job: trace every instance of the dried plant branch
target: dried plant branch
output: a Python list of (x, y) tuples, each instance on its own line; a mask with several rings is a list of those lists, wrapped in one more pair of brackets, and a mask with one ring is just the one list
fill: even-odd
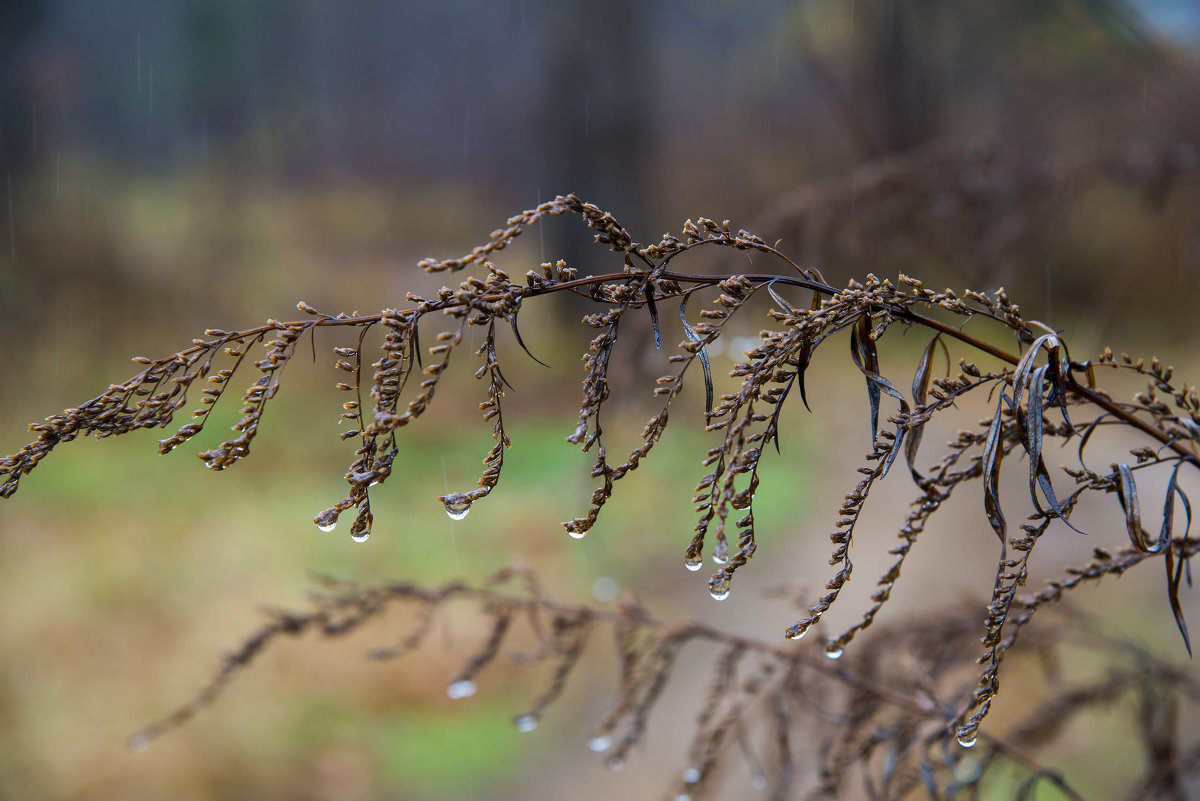
[[(275, 612), (230, 655), (210, 683), (177, 710), (134, 735), (130, 745), (140, 749), (214, 702), (229, 684), (262, 653), (282, 640), (314, 633), (325, 639), (339, 638), (382, 616), (394, 619), (402, 609), (417, 609), (416, 622), (404, 640), (404, 653), (421, 645), (435, 616), (452, 604), (467, 603), (491, 621), (490, 632), (447, 682), (447, 697), (458, 701), (475, 695), (475, 678), (497, 663), (516, 620), (547, 620), (552, 646), (539, 652), (513, 651), (508, 656), (521, 663), (545, 661), (554, 665), (547, 688), (512, 722), (518, 731), (531, 732), (563, 692), (598, 628), (609, 627), (617, 636), (618, 674), (613, 702), (587, 743), (591, 751), (603, 755), (610, 770), (621, 770), (632, 749), (646, 739), (649, 720), (674, 672), (674, 663), (686, 651), (690, 660), (710, 658), (710, 679), (700, 698), (692, 742), (675, 792), (693, 799), (719, 793), (719, 777), (739, 756), (725, 745), (736, 739), (752, 769), (756, 790), (773, 789), (774, 798), (790, 797), (799, 788), (810, 799), (837, 798), (853, 775), (880, 789), (877, 797), (898, 798), (923, 782), (938, 787), (983, 790), (1002, 765), (1016, 766), (1033, 781), (1048, 780), (1069, 798), (1083, 797), (1039, 755), (1065, 735), (1066, 724), (1079, 714), (1151, 692), (1173, 704), (1200, 705), (1200, 682), (1133, 645), (1100, 636), (1080, 638), (1068, 633), (1079, 623), (1069, 617), (1039, 632), (1032, 644), (1045, 652), (1070, 645), (1124, 658), (1103, 680), (1056, 688), (1050, 703), (1036, 705), (1006, 733), (982, 732), (977, 751), (947, 750), (942, 734), (956, 714), (953, 704), (938, 699), (957, 694), (959, 651), (972, 640), (972, 621), (957, 611), (881, 628), (871, 648), (852, 664), (828, 661), (815, 649), (762, 641), (701, 623), (672, 623), (658, 620), (628, 597), (613, 609), (562, 604), (543, 597), (526, 570), (505, 568), (476, 588), (457, 581), (428, 589), (405, 581), (364, 587), (326, 579), (310, 610)], [(1154, 755), (1137, 784), (1149, 787), (1200, 772), (1200, 760), (1176, 753), (1168, 762)], [(811, 787), (796, 787), (794, 741), (822, 740), (819, 778)], [(1176, 718), (1156, 720), (1139, 735), (1150, 746)], [(375, 649), (372, 658), (399, 656), (393, 649)], [(882, 748), (889, 754), (880, 768), (871, 757)], [(821, 709), (812, 708), (808, 697), (820, 694)], [(504, 586), (526, 578), (524, 591)], [(962, 761), (969, 752), (975, 759), (968, 771)]]
[[(758, 551), (754, 505), (768, 445), (780, 446), (781, 411), (796, 387), (806, 406), (805, 374), (820, 346), (845, 331), (853, 365), (866, 381), (870, 449), (830, 534), (832, 574), (823, 593), (785, 634), (798, 640), (816, 625), (852, 577), (856, 527), (872, 493), (902, 454), (920, 494), (898, 531), (900, 542), (862, 620), (824, 643), (825, 656), (835, 659), (878, 619), (927, 521), (962, 484), (979, 480), (984, 519), (1000, 544), (975, 693), (932, 717), (971, 747), (998, 691), (1000, 665), (1031, 616), (1081, 583), (1121, 573), (1153, 557), (1165, 566), (1167, 597), (1186, 649), (1191, 648), (1179, 594), (1199, 542), (1190, 536), (1191, 506), (1178, 477), (1183, 466), (1200, 468), (1200, 396), (1163, 364), (1105, 352), (1095, 360), (1076, 361), (1061, 334), (1025, 317), (1005, 293), (934, 291), (915, 278), (900, 274), (896, 285), (871, 275), (840, 290), (753, 234), (706, 218), (686, 221), (680, 235), (641, 245), (608, 213), (569, 194), (513, 217), (464, 257), (420, 262), (429, 273), (480, 272), (427, 298), (409, 294), (405, 306), (367, 315), (324, 314), (301, 302), (306, 318), (231, 332), (211, 329), (188, 347), (163, 359), (136, 358), (143, 371), (82, 404), (31, 426), (38, 438), (0, 461), (0, 497), (12, 497), (22, 480), (58, 445), (85, 434), (103, 437), (170, 425), (196, 383), (208, 383), (191, 420), (160, 443), (166, 454), (200, 433), (228, 384), (261, 347), (233, 438), (198, 455), (211, 470), (224, 470), (244, 458), (300, 340), (325, 326), (357, 330), (356, 346), (334, 348), (337, 388), (351, 395), (340, 416), (354, 427), (340, 438), (355, 441), (345, 497), (313, 518), (322, 531), (333, 529), (342, 513), (357, 510), (349, 534), (361, 542), (372, 532), (371, 490), (387, 480), (399, 451), (399, 435), (428, 409), (470, 326), (483, 332), (476, 377), (485, 383), (480, 409), (493, 437), (477, 488), (440, 496), (449, 516), (460, 518), (498, 486), (510, 441), (504, 422), (505, 381), (497, 338), (506, 322), (523, 350), (517, 316), (530, 299), (570, 291), (596, 307), (582, 321), (597, 332), (585, 351), (582, 399), (570, 442), (595, 455), (590, 475), (599, 482), (584, 513), (562, 525), (576, 539), (591, 531), (618, 486), (658, 444), (689, 374), (705, 384), (705, 430), (715, 436), (693, 498), (699, 518), (685, 552), (685, 567), (698, 571), (708, 541), (718, 568), (709, 581), (712, 598), (728, 598), (734, 576)], [(763, 656), (755, 672), (734, 681), (746, 659), (727, 654), (713, 682), (724, 709), (700, 720), (694, 752), (701, 786), (722, 741), (756, 703), (779, 705), (800, 650), (782, 646), (766, 649), (701, 626), (655, 629), (641, 611), (617, 620), (623, 666), (619, 702), (592, 739), (609, 744), (618, 724), (626, 727), (610, 759), (619, 763), (638, 740), (681, 648), (696, 638), (734, 645)], [(658, 379), (653, 390), (661, 405), (641, 431), (641, 442), (622, 460), (610, 458), (601, 423), (623, 319), (644, 311), (649, 315), (656, 346), (662, 344), (658, 305), (676, 300), (685, 338), (667, 358), (673, 372)], [(556, 658), (555, 679), (522, 719), (531, 726), (558, 695), (601, 615), (484, 593), (493, 623), (491, 638), (450, 686), (463, 697), (474, 691), (473, 677), (499, 654), (515, 615), (553, 612), (553, 625), (539, 630), (543, 658)], [(353, 627), (394, 598), (419, 600), (429, 609), (467, 588), (453, 584), (434, 598), (410, 585), (392, 585), (328, 601), (307, 616), (283, 615), (236, 653), (206, 692), (146, 736), (183, 721), (206, 703), (271, 639), (315, 629), (330, 637)], [(1054, 536), (1070, 536), (1072, 514), (1085, 498), (1116, 495), (1131, 545), (1113, 554), (1105, 550), (1031, 597), (1021, 596), (1032, 551), (1057, 520)], [(620, 271), (584, 276), (562, 262), (526, 272), (525, 283), (517, 283), (493, 260), (531, 225), (564, 214), (579, 216), (620, 262)], [(770, 302), (761, 342), (729, 371), (736, 390), (717, 394), (707, 352), (734, 317), (744, 317)], [(922, 470), (918, 465), (922, 435), (929, 422), (978, 395), (990, 397), (995, 410), (975, 428), (959, 432), (939, 461)], [(843, 765), (867, 761), (886, 743), (906, 754), (917, 749), (916, 728), (898, 742), (863, 723), (828, 753), (821, 793), (838, 791)], [(916, 365), (907, 395), (887, 375), (877, 344), (895, 327), (923, 329), (932, 337)], [(780, 266), (781, 271), (718, 275), (679, 272), (673, 262), (703, 248), (747, 251)], [(1014, 451), (1028, 461), (1029, 519), (1012, 532), (1000, 501), (1002, 466)], [(1108, 470), (1093, 470), (1083, 459), (1096, 430), (1116, 426), (1147, 438)], [(1168, 474), (1161, 529), (1154, 537), (1143, 526), (1137, 475), (1156, 468)], [(1078, 464), (1061, 465), (1076, 483), (1064, 496), (1052, 480), (1046, 445), (1077, 439)], [(1117, 401), (1096, 382), (1100, 370), (1138, 376), (1148, 387), (1130, 402)], [(971, 320), (984, 320), (1016, 344), (1012, 350), (963, 329)], [(368, 332), (383, 330), (382, 346), (367, 383), (364, 356)], [(427, 349), (420, 345), (420, 329), (434, 313), (450, 321)], [(938, 348), (961, 358), (939, 378), (932, 365)], [(828, 669), (841, 682), (879, 702), (881, 694)], [(1186, 514), (1182, 533), (1175, 526), (1177, 501)], [(863, 710), (849, 709), (851, 720), (875, 720)], [(424, 636), (415, 634), (397, 650), (412, 650)], [(982, 369), (971, 358), (991, 358), (996, 364)], [(694, 314), (696, 296), (713, 298)]]

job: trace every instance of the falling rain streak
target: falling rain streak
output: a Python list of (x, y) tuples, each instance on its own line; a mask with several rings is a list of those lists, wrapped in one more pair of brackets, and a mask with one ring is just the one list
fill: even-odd
[(15, 232), (13, 200), (12, 176), (10, 172), (6, 177), (6, 181), (8, 208), (8, 223), (10, 247), (10, 265), (15, 264)]
[(471, 110), (468, 106), (464, 111), (463, 129), (462, 136), (462, 160), (466, 162), (468, 154), (468, 139), (471, 120)]

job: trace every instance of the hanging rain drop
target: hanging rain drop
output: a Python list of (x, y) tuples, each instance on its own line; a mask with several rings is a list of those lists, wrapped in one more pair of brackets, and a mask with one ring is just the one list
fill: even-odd
[(517, 717), (514, 721), (514, 725), (518, 732), (526, 733), (534, 731), (538, 727), (539, 719), (534, 715), (528, 714)]
[(701, 773), (696, 767), (689, 767), (682, 773), (682, 779), (685, 784), (695, 784), (699, 782), (701, 778)]
[(448, 517), (453, 520), (461, 520), (465, 518), (469, 512), (472, 504), (472, 500), (467, 494), (457, 493), (442, 498)]
[(718, 601), (722, 601), (728, 598), (730, 594), (730, 580), (728, 576), (718, 574), (710, 583), (710, 594), (713, 599)]
[(825, 654), (827, 658), (832, 660), (836, 660), (840, 658), (843, 654), (843, 649), (839, 647), (835, 647), (827, 650)]
[(977, 743), (977, 735), (972, 731), (970, 734), (959, 734), (957, 740), (960, 746), (964, 748), (971, 748)]
[(471, 680), (460, 680), (450, 684), (446, 691), (448, 698), (455, 700), (466, 698), (474, 695), (476, 691), (476, 685)]
[(685, 560), (685, 567), (690, 571), (695, 572), (700, 570), (703, 564), (702, 560), (697, 557), (690, 557)]
[(588, 743), (589, 749), (596, 753), (602, 753), (608, 750), (612, 744), (612, 737), (605, 735), (599, 735), (590, 739)]
[(812, 621), (799, 623), (788, 629), (785, 635), (787, 638), (797, 640), (804, 638), (812, 627)]
[(359, 543), (366, 542), (369, 538), (371, 533), (369, 529), (355, 534), (351, 534), (351, 538), (354, 542)]

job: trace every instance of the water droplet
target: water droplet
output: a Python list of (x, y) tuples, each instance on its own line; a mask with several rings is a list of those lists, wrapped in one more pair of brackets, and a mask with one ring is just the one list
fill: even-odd
[(957, 740), (960, 746), (964, 748), (971, 748), (977, 743), (977, 736), (974, 731), (966, 734), (962, 733), (959, 734)]
[(722, 566), (729, 563), (727, 552), (714, 552), (712, 556), (712, 561), (719, 566)]
[(699, 782), (701, 778), (701, 773), (696, 767), (689, 767), (683, 771), (682, 779), (685, 784), (695, 784)]
[(722, 601), (728, 598), (730, 594), (730, 580), (727, 575), (719, 574), (710, 582), (710, 594), (713, 599), (718, 601)]
[(315, 517), (313, 521), (319, 530), (323, 532), (330, 532), (336, 527), (338, 516), (334, 510), (330, 509)]
[(463, 520), (468, 514), (472, 505), (472, 501), (470, 497), (461, 493), (455, 493), (442, 498), (448, 517), (453, 520)]
[(800, 640), (804, 638), (810, 630), (812, 626), (811, 622), (800, 624), (786, 632), (786, 636), (790, 639)]
[(837, 660), (843, 655), (844, 651), (841, 647), (833, 647), (828, 649), (825, 654), (828, 659)]
[(690, 571), (695, 572), (700, 570), (703, 564), (702, 559), (696, 557), (694, 558), (689, 558), (685, 559), (685, 567)]
[(149, 747), (150, 741), (150, 737), (143, 732), (134, 735), (128, 740), (127, 745), (130, 751), (137, 753), (143, 752)]
[(473, 681), (467, 680), (460, 680), (450, 684), (446, 691), (448, 698), (455, 700), (466, 698), (474, 695), (477, 688)]
[(532, 732), (538, 727), (539, 721), (538, 717), (532, 714), (528, 714), (517, 717), (514, 721), (514, 725), (517, 731), (524, 733)]
[(601, 576), (596, 579), (593, 584), (591, 590), (594, 599), (602, 603), (612, 602), (619, 594), (620, 590), (620, 586), (613, 578), (606, 576)]
[(380, 484), (382, 480), (376, 479), (375, 479), (368, 484), (368, 488), (374, 487)]
[(692, 797), (688, 794), (682, 793), (678, 794), (674, 797), (674, 801), (692, 801)]
[(581, 539), (587, 535), (590, 529), (586, 527), (586, 521), (577, 524), (573, 522), (567, 530), (569, 536), (575, 539)]
[(369, 538), (371, 533), (369, 529), (363, 531), (356, 534), (351, 534), (351, 538), (354, 542), (359, 543), (366, 542)]
[(318, 529), (324, 532), (329, 532), (335, 529), (336, 525), (336, 521), (331, 521), (331, 522), (322, 524), (321, 522), (317, 524)]
[(612, 737), (605, 735), (598, 735), (590, 739), (588, 743), (588, 748), (595, 753), (602, 753), (608, 750), (612, 745)]
[(761, 774), (753, 776), (752, 785), (756, 790), (763, 790), (767, 789), (769, 783), (767, 777)]
[(621, 757), (614, 756), (607, 761), (607, 766), (610, 771), (617, 772), (621, 770), (624, 766), (624, 761)]

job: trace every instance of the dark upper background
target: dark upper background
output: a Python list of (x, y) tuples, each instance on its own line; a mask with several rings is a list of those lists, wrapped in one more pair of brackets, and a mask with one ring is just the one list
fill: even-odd
[[(0, 169), (6, 218), (0, 221), (0, 331), (38, 333), (61, 315), (102, 301), (110, 311), (92, 338), (132, 320), (140, 327), (204, 325), (214, 314), (229, 325), (279, 314), (299, 296), (367, 308), (405, 287), (416, 257), (458, 252), (515, 211), (570, 190), (610, 210), (644, 241), (701, 214), (751, 227), (839, 283), (872, 270), (886, 277), (902, 269), (936, 283), (991, 289), (1004, 283), (1033, 315), (1072, 321), (1082, 312), (1105, 334), (1141, 309), (1160, 309), (1153, 326), (1163, 335), (1186, 333), (1200, 266), (1200, 204), (1194, 184), (1200, 127), (1200, 12), (1183, 0), (982, 3), (918, 2), (553, 2), (539, 1), (415, 3), (363, 0), (348, 5), (277, 0), (91, 3), (13, 0), (0, 27)], [(538, 255), (589, 263), (577, 225), (544, 232)], [(825, 180), (840, 183), (814, 199), (788, 196)], [(905, 160), (888, 173), (885, 158)]]

